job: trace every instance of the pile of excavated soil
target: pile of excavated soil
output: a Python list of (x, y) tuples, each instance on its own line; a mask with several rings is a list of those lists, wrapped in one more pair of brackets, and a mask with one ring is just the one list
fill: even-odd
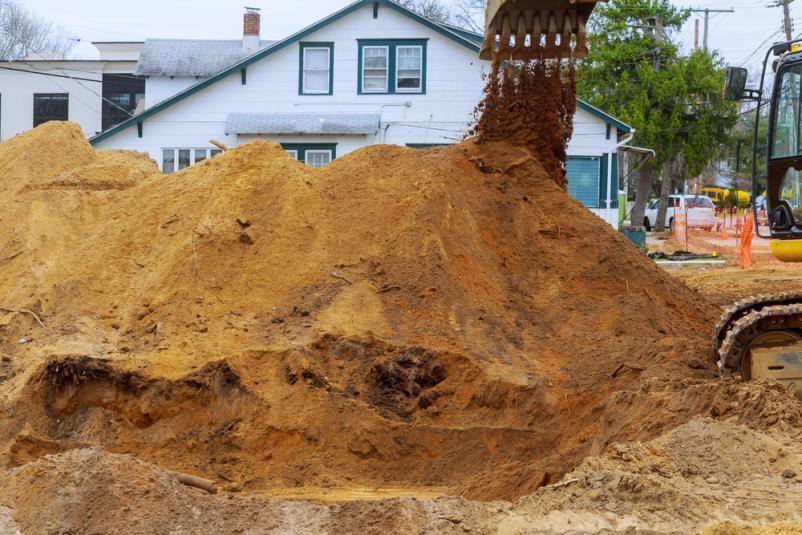
[[(225, 502), (234, 494), (254, 502), (249, 523), (262, 518), (278, 531), (301, 521), (288, 510), (340, 532), (380, 530), (390, 521), (402, 532), (435, 519), (441, 531), (494, 525), (497, 519), (483, 505), (462, 500), (419, 502), (406, 497), (373, 505), (303, 506), (266, 498), (350, 499), (357, 497), (459, 495), (482, 500), (518, 498), (559, 480), (589, 456), (604, 453), (612, 442), (648, 441), (702, 414), (721, 420), (739, 419), (753, 429), (788, 428), (802, 422), (799, 402), (770, 383), (745, 385), (717, 380), (708, 339), (717, 310), (705, 298), (660, 270), (619, 234), (567, 195), (529, 148), (488, 141), (420, 151), (392, 146), (373, 146), (353, 152), (318, 170), (294, 161), (276, 143), (252, 142), (177, 173), (162, 175), (144, 158), (128, 153), (94, 153), (70, 124), (48, 124), (0, 144), (0, 168), (4, 169), (0, 213), (0, 464), (14, 483), (0, 497), (0, 522), (13, 522), (31, 533), (68, 531), (83, 517), (90, 527), (111, 507), (121, 527), (142, 518), (142, 533), (178, 531), (209, 523), (208, 507), (225, 517), (240, 501)], [(177, 485), (167, 469), (212, 479), (227, 495), (216, 499)], [(46, 139), (49, 148), (30, 161), (15, 158), (18, 150), (33, 151)], [(464, 524), (449, 516), (452, 507), (480, 515)], [(132, 508), (158, 500), (154, 519)], [(51, 495), (60, 484), (75, 487), (60, 502)]]
[[(526, 148), (467, 143), (423, 152), (392, 146), (368, 146), (315, 171), (292, 159), (276, 144), (256, 141), (172, 175), (150, 174), (126, 189), (34, 189), (17, 175), (18, 191), (0, 201), (0, 306), (36, 313), (10, 312), (0, 316), (4, 411), (0, 445), (12, 466), (46, 453), (96, 444), (158, 464), (218, 480), (233, 490), (328, 487), (432, 487), (483, 499), (517, 497), (555, 480), (589, 454), (602, 451), (610, 440), (646, 439), (709, 408), (701, 402), (687, 409), (669, 401), (648, 414), (635, 411), (619, 398), (646, 377), (713, 377), (708, 335), (716, 311), (704, 299), (657, 268), (620, 235), (568, 196)], [(85, 142), (64, 124), (48, 129), (50, 144), (69, 156), (81, 152)], [(44, 136), (40, 128), (8, 141), (14, 151)], [(69, 174), (54, 155), (42, 166)], [(23, 169), (38, 184), (46, 169)]]
[(78, 125), (73, 123), (52, 121), (0, 143), (0, 191), (4, 196), (22, 189), (65, 189), (88, 190), (123, 189), (130, 187), (146, 176), (159, 173), (157, 163), (144, 154), (123, 150), (95, 151), (87, 141)]

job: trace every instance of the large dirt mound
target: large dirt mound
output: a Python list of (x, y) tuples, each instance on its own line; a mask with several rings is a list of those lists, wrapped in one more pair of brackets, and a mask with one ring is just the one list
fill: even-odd
[[(709, 408), (716, 391), (700, 392), (697, 404), (660, 403), (658, 389), (652, 389), (653, 412), (634, 411), (627, 398), (644, 377), (714, 377), (707, 336), (716, 310), (697, 294), (661, 271), (621, 236), (565, 193), (526, 148), (470, 143), (424, 151), (388, 146), (362, 148), (317, 171), (293, 160), (275, 143), (253, 142), (172, 175), (142, 173), (138, 158), (119, 167), (117, 176), (139, 176), (122, 187), (50, 187), (42, 189), (41, 170), (5, 163), (17, 186), (0, 200), (0, 297), (0, 342), (3, 407), (15, 414), (0, 425), (0, 448), (8, 465), (20, 465), (47, 453), (96, 444), (165, 466), (213, 478), (232, 491), (340, 487), (429, 487), (479, 498), (516, 497), (556, 480), (588, 454), (602, 451), (611, 440), (647, 439)], [(69, 125), (46, 126), (6, 142), (18, 147), (46, 135), (50, 146), (79, 145)], [(46, 163), (62, 177), (102, 157), (91, 153), (63, 164)], [(70, 160), (83, 149), (62, 152)]]

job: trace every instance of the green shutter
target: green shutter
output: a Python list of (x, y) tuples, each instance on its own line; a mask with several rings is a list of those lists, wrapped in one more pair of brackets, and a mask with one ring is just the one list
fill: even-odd
[(618, 156), (617, 152), (611, 154), (611, 192), (612, 200), (611, 208), (618, 208), (619, 202), (618, 197), (619, 185), (618, 172), (619, 174), (618, 163)]
[(600, 191), (600, 158), (596, 157), (569, 157), (566, 166), (566, 172), (568, 180), (568, 193), (574, 198), (586, 206), (594, 208), (598, 206)]

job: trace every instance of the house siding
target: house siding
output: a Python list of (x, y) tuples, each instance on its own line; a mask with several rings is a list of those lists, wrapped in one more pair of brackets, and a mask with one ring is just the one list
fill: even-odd
[[(335, 51), (332, 95), (298, 95), (299, 43), (293, 44), (247, 67), (247, 84), (243, 86), (239, 74), (231, 75), (145, 120), (142, 138), (138, 138), (136, 128), (128, 128), (96, 144), (98, 148), (125, 148), (146, 151), (159, 161), (161, 147), (180, 144), (190, 146), (206, 146), (211, 138), (234, 146), (254, 137), (229, 135), (224, 131), (228, 113), (244, 112), (285, 113), (379, 113), (382, 125), (377, 133), (338, 145), (338, 156), (371, 143), (453, 143), (461, 139), (472, 116), (473, 109), (481, 97), (484, 83), (481, 75), (488, 70), (488, 63), (478, 59), (476, 53), (384, 5), (379, 8), (378, 18), (374, 19), (372, 6), (366, 6), (304, 37), (303, 42), (333, 42)], [(427, 39), (427, 94), (358, 94), (358, 39), (389, 39)], [(146, 95), (148, 107), (198, 81), (193, 78), (150, 77), (147, 82)]]
[[(0, 70), (0, 140), (9, 138), (33, 127), (33, 95), (44, 93), (69, 93), (69, 120), (78, 123), (86, 136), (91, 137), (102, 130), (102, 101), (99, 95), (102, 90), (103, 74), (132, 72), (135, 66), (135, 62), (108, 63), (104, 61), (54, 61), (52, 62), (2, 62), (0, 66), (9, 68)], [(20, 72), (26, 70), (32, 72)]]

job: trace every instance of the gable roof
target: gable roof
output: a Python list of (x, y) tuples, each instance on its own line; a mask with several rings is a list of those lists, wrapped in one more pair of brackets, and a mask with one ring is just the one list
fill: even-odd
[[(211, 76), (242, 60), (246, 57), (241, 40), (206, 40), (184, 39), (146, 39), (141, 53), (135, 74), (149, 76)], [(260, 41), (259, 51), (263, 49), (276, 41)]]
[(480, 49), (480, 44), (440, 24), (434, 22), (391, 0), (358, 0), (314, 24), (247, 57), (233, 64), (207, 79), (193, 85), (113, 127), (89, 139), (90, 144), (95, 144), (146, 119), (201, 90), (237, 72), (258, 61), (279, 51), (311, 34), (359, 9), (373, 4), (383, 5), (400, 13), (454, 41), (478, 53)]
[[(306, 28), (284, 39), (272, 43), (261, 50), (223, 69), (211, 76), (135, 115), (115, 126), (89, 139), (90, 144), (95, 144), (150, 117), (201, 90), (237, 72), (245, 69), (250, 65), (294, 43), (361, 8), (371, 4), (383, 5), (396, 11), (427, 27), (478, 54), (481, 47), (482, 35), (447, 24), (434, 22), (399, 4), (394, 0), (357, 0), (351, 4)], [(623, 133), (634, 133), (634, 128), (578, 98), (578, 106), (616, 128)]]
[(635, 129), (629, 125), (610, 115), (598, 108), (580, 99), (577, 99), (578, 107), (591, 114), (601, 119), (606, 123), (617, 128), (622, 133), (626, 134), (635, 132)]

